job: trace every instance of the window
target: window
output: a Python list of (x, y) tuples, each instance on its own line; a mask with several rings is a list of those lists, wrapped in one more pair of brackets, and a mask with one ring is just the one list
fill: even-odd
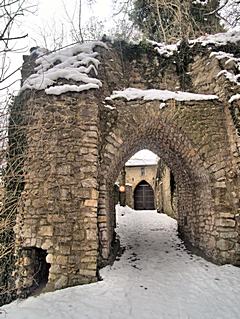
[(144, 176), (145, 174), (145, 167), (141, 167), (141, 176)]

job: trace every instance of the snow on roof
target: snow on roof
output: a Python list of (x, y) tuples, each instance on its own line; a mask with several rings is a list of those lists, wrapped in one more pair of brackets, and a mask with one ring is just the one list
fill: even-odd
[(125, 166), (144, 166), (157, 165), (159, 158), (158, 156), (149, 150), (145, 149), (142, 150), (136, 153), (126, 162)]
[(157, 165), (158, 161), (158, 159), (138, 158), (133, 158), (135, 159), (130, 159), (126, 162), (125, 166), (146, 166)]
[(177, 92), (165, 90), (151, 89), (145, 90), (134, 88), (128, 88), (122, 91), (113, 91), (112, 95), (108, 98), (107, 99), (107, 100), (112, 99), (123, 98), (127, 100), (128, 101), (137, 99), (150, 100), (157, 100), (164, 101), (172, 99), (174, 99), (178, 101), (183, 101), (204, 100), (211, 100), (218, 99), (218, 96), (214, 95), (197, 94), (193, 93), (177, 91)]
[[(98, 53), (93, 51), (95, 47), (99, 46), (107, 48), (106, 44), (102, 42), (89, 42), (82, 44), (78, 43), (66, 48), (61, 49), (55, 52), (46, 54), (46, 50), (39, 48), (32, 51), (32, 54), (37, 54), (38, 58), (35, 60), (36, 65), (35, 69), (36, 73), (29, 76), (23, 84), (21, 91), (28, 89), (45, 90), (46, 94), (51, 94), (58, 95), (70, 91), (78, 92), (91, 89), (96, 89), (102, 86), (101, 81), (94, 76), (98, 76), (98, 67), (100, 63), (98, 59), (97, 60)], [(59, 83), (59, 79), (71, 80), (75, 82), (80, 82), (80, 84), (73, 84)], [(93, 76), (92, 78), (90, 75), (90, 71)]]

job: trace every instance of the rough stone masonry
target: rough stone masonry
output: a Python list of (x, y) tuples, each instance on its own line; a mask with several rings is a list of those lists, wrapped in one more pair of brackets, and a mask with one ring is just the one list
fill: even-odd
[[(115, 213), (113, 193), (114, 184), (124, 163), (136, 152), (144, 148), (152, 150), (166, 163), (173, 173), (177, 183), (177, 203), (179, 231), (185, 240), (214, 262), (240, 265), (239, 176), (239, 149), (238, 122), (239, 99), (234, 99), (230, 104), (229, 99), (239, 93), (239, 84), (231, 82), (224, 74), (226, 58), (219, 58), (211, 52), (221, 50), (227, 54), (237, 48), (237, 44), (226, 45), (219, 48), (197, 44), (177, 51), (169, 56), (159, 55), (152, 44), (132, 45), (118, 42), (107, 47), (96, 45), (93, 50), (100, 62), (97, 78), (101, 80), (102, 86), (76, 92), (67, 91), (57, 95), (47, 94), (44, 90), (28, 89), (21, 92), (17, 102), (23, 119), (24, 133), (22, 175), (25, 187), (17, 198), (17, 212), (15, 229), (16, 241), (16, 287), (20, 293), (28, 293), (42, 285), (46, 285), (45, 290), (51, 290), (96, 281), (98, 267), (107, 263), (114, 249), (115, 233)], [(160, 107), (161, 101), (140, 99), (108, 98), (114, 90), (122, 90), (127, 87), (143, 89), (178, 90), (217, 95), (219, 99), (180, 101), (169, 99)], [(23, 79), (34, 71), (35, 62), (25, 56)], [(237, 74), (236, 60), (227, 64), (227, 71)], [(57, 85), (74, 85), (74, 81), (60, 78)]]

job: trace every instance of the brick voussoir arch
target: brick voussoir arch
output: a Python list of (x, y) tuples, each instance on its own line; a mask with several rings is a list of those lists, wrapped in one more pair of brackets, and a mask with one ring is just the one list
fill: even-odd
[[(215, 222), (216, 210), (214, 206), (214, 198), (213, 185), (217, 182), (214, 173), (206, 160), (207, 153), (204, 147), (206, 133), (211, 127), (205, 125), (201, 126), (201, 117), (197, 123), (198, 131), (196, 131), (194, 116), (201, 111), (202, 104), (209, 109), (209, 115), (211, 119), (211, 108), (216, 105), (220, 114), (222, 109), (219, 103), (183, 103), (177, 103), (174, 107), (170, 105), (163, 110), (159, 110), (159, 102), (132, 102), (125, 102), (119, 101), (114, 104), (117, 108), (118, 116), (117, 122), (105, 138), (101, 154), (100, 177), (100, 197), (101, 207), (99, 211), (100, 220), (106, 215), (106, 224), (101, 223), (99, 230), (100, 246), (103, 258), (107, 258), (110, 252), (111, 242), (114, 237), (115, 216), (112, 195), (113, 186), (121, 169), (129, 158), (140, 149), (147, 148), (157, 154), (171, 169), (175, 177), (178, 187), (178, 211), (179, 215), (178, 224), (181, 232), (186, 240), (203, 251), (205, 255), (211, 256), (212, 260), (219, 260), (219, 252), (215, 246), (215, 238), (212, 234), (217, 232)], [(220, 149), (213, 144), (211, 148), (212, 160), (212, 165), (216, 165), (215, 156), (225, 157), (224, 149), (222, 155)], [(183, 126), (178, 118), (179, 108), (182, 113), (181, 120), (189, 120), (189, 126)], [(223, 145), (226, 138), (222, 133), (217, 135), (219, 143)], [(208, 140), (214, 144), (214, 139), (210, 136)], [(225, 178), (223, 170), (221, 178)], [(208, 226), (211, 220), (211, 227)]]

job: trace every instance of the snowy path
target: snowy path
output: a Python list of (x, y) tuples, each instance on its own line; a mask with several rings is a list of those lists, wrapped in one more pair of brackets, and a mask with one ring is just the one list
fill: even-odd
[(240, 319), (240, 269), (229, 265), (221, 266), (214, 265), (197, 256), (193, 256), (186, 252), (181, 242), (176, 235), (176, 221), (162, 214), (158, 214), (154, 211), (140, 211), (136, 212), (129, 209), (121, 210), (119, 217), (119, 227), (118, 232), (121, 237), (121, 244), (127, 248), (119, 260), (113, 266), (104, 268), (101, 273), (104, 280), (95, 284), (75, 287), (66, 289), (52, 293), (43, 294), (37, 297), (33, 297), (21, 302), (15, 302), (2, 308), (0, 318), (15, 319), (80, 319), (84, 318), (95, 319), (195, 319)]

